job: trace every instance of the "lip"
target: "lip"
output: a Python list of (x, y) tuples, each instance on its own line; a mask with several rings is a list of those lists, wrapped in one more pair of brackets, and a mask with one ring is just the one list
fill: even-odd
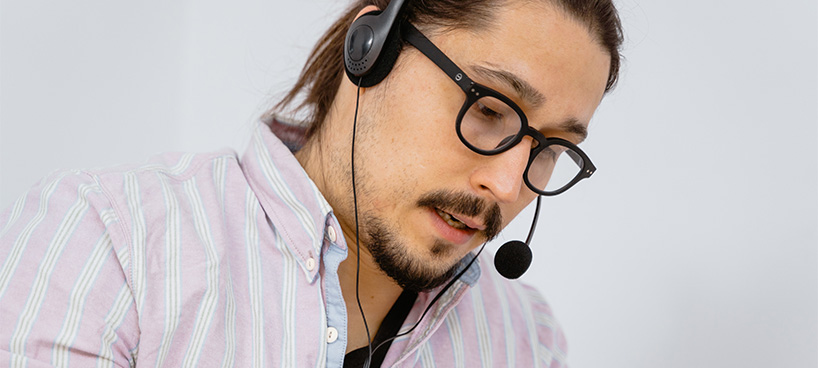
[(468, 243), (474, 236), (478, 232), (477, 228), (472, 226), (474, 224), (473, 220), (469, 220), (472, 224), (468, 223), (465, 221), (461, 220), (463, 223), (470, 227), (470, 229), (458, 229), (451, 226), (442, 218), (440, 216), (434, 208), (426, 208), (433, 226), (440, 236), (455, 245), (462, 245)]
[(448, 213), (467, 226), (471, 228), (476, 230), (481, 231), (485, 230), (485, 225), (481, 222), (471, 217), (466, 216), (441, 209), (442, 210)]

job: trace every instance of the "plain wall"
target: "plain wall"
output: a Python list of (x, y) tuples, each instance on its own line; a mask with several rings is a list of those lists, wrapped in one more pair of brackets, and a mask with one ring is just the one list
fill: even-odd
[[(627, 0), (618, 2), (627, 35), (621, 83), (603, 102), (592, 124), (590, 138), (583, 146), (599, 169), (594, 177), (561, 196), (543, 199), (544, 208), (534, 240), (534, 266), (523, 278), (545, 294), (568, 335), (572, 367), (805, 367), (818, 367), (818, 11), (815, 0), (754, 1), (742, 0), (676, 2)], [(207, 151), (230, 145), (241, 153), (258, 116), (293, 82), (312, 45), (345, 3), (326, 0), (291, 2), (255, 1), (146, 1), (142, 2), (3, 0), (0, 4), (0, 206), (6, 207), (40, 178), (55, 169), (106, 166), (122, 162), (140, 162), (160, 151)], [(525, 238), (533, 210), (529, 207), (503, 234), (500, 240)]]

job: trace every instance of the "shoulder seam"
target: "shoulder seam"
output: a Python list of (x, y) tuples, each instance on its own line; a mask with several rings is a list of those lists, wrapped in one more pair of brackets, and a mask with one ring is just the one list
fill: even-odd
[[(130, 232), (123, 223), (122, 218), (123, 220), (122, 212), (108, 189), (101, 181), (98, 175), (89, 172), (85, 170), (80, 170), (79, 172), (88, 176), (93, 180), (99, 188), (101, 193), (103, 194), (113, 210), (117, 218), (116, 225), (124, 236), (123, 237), (127, 247), (130, 258), (133, 259), (133, 248), (130, 242), (131, 236)], [(129, 264), (130, 271), (123, 268), (123, 273), (125, 274), (127, 282), (132, 297), (136, 302), (136, 298), (134, 294), (133, 275), (133, 270), (132, 265)], [(117, 260), (121, 268), (123, 266), (118, 257)], [(108, 225), (105, 225), (106, 231), (110, 231)], [(114, 246), (114, 252), (116, 252), (116, 247)], [(139, 311), (137, 308), (137, 314)]]

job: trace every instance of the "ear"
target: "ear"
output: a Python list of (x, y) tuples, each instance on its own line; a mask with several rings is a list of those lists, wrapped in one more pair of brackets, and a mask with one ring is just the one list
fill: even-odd
[(362, 15), (376, 11), (380, 11), (381, 9), (374, 5), (368, 5), (360, 10), (358, 14), (356, 16), (353, 21), (353, 23), (359, 19)]

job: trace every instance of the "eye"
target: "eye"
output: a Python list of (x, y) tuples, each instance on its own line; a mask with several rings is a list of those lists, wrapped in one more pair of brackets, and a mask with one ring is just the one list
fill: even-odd
[(518, 137), (523, 123), (516, 111), (503, 101), (492, 96), (484, 96), (470, 104), (462, 117), (459, 126), (461, 137), (469, 144), (481, 150), (494, 151), (501, 151)]
[(545, 157), (551, 161), (555, 161), (558, 155), (558, 152), (556, 152), (553, 146), (549, 146), (541, 151), (539, 155), (544, 155), (544, 159)]
[(576, 154), (561, 145), (552, 144), (542, 150), (538, 155), (544, 155), (543, 158), (547, 158), (551, 161), (556, 161), (557, 159), (562, 153), (567, 152), (570, 154)]
[(477, 101), (475, 104), (482, 115), (487, 118), (497, 120), (503, 120), (503, 114), (493, 109), (485, 104), (481, 101)]

